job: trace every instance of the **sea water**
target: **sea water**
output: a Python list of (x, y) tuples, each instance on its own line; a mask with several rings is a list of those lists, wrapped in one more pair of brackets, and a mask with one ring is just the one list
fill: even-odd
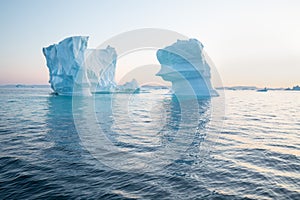
[(0, 94), (0, 199), (34, 199), (38, 198), (87, 199), (300, 199), (300, 92), (288, 91), (270, 91), (266, 93), (260, 93), (253, 91), (225, 91), (225, 96), (221, 95), (212, 99), (201, 99), (194, 102), (182, 101), (171, 95), (168, 90), (160, 88), (145, 88), (138, 94), (97, 94), (89, 98), (75, 98), (52, 95), (50, 87), (23, 87), (1, 86)]

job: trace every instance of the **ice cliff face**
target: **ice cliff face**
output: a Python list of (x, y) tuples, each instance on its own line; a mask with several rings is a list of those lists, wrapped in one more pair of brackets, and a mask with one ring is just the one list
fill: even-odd
[(87, 45), (88, 37), (82, 36), (73, 36), (65, 39), (57, 44), (51, 45), (48, 47), (42, 49), (47, 62), (47, 67), (49, 68), (50, 80), (51, 87), (57, 94), (61, 95), (70, 96), (74, 95), (83, 96), (90, 95), (94, 92), (104, 93), (121, 92), (130, 92), (135, 91), (138, 87), (137, 83), (135, 80), (124, 85), (118, 86), (115, 81), (115, 74), (117, 54), (114, 48), (109, 46), (105, 49), (87, 49)]
[(43, 48), (43, 53), (46, 57), (47, 65), (49, 69), (50, 78), (49, 82), (53, 90), (60, 95), (90, 95), (90, 83), (87, 77), (87, 71), (84, 64), (85, 60), (84, 53), (87, 47), (88, 37), (77, 36), (68, 38), (67, 38), (57, 44), (51, 45), (49, 47)]
[(157, 74), (157, 76), (161, 76), (164, 80), (172, 82), (172, 89), (175, 94), (181, 96), (188, 96), (205, 97), (218, 96), (217, 92), (213, 89), (210, 80), (211, 75), (210, 72), (210, 67), (206, 61), (203, 52), (203, 46), (198, 40), (194, 39), (187, 40), (179, 40), (175, 43), (171, 45), (157, 51), (157, 58), (161, 65), (161, 70)]

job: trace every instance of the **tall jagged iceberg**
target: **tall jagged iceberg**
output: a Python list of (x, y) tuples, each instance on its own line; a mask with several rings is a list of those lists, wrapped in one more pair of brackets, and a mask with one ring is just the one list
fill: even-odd
[(186, 96), (205, 97), (218, 96), (218, 94), (213, 88), (211, 84), (210, 77), (211, 79), (210, 67), (207, 62), (204, 55), (203, 50), (203, 44), (196, 39), (190, 39), (188, 40), (179, 40), (175, 43), (162, 49), (159, 49), (156, 54), (157, 58), (161, 65), (161, 70), (155, 75), (160, 76), (165, 80), (172, 82), (172, 89), (175, 95), (182, 96)]
[[(135, 80), (134, 80), (123, 85), (117, 85), (115, 81), (115, 74), (117, 55), (116, 50), (112, 47), (109, 46), (105, 49), (87, 49), (88, 36), (76, 36), (67, 38), (56, 44), (51, 45), (48, 47), (43, 48), (43, 53), (46, 58), (47, 66), (49, 69), (50, 78), (49, 83), (51, 84), (51, 88), (58, 94), (67, 96), (78, 95), (82, 96), (91, 95), (91, 93), (102, 93), (125, 92), (135, 92), (138, 86)], [(133, 88), (128, 88), (130, 86)]]
[(57, 44), (50, 45), (49, 47), (43, 48), (43, 53), (46, 58), (47, 64), (49, 71), (50, 78), (49, 82), (53, 90), (60, 95), (65, 95), (69, 96), (74, 95), (90, 95), (90, 83), (87, 76), (87, 70), (85, 66), (85, 57), (84, 53), (87, 47), (88, 37), (80, 36), (73, 37), (67, 38)]

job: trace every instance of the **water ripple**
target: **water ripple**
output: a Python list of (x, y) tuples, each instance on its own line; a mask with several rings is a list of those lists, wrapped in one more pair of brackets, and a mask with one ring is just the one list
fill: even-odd
[[(85, 112), (86, 104), (79, 108), (77, 113), (72, 111), (72, 102), (70, 98), (53, 96), (49, 88), (2, 88), (0, 90), (0, 199), (168, 199), (300, 199), (300, 141), (300, 93), (291, 93), (283, 91), (271, 91), (265, 94), (248, 91), (226, 91), (226, 115), (222, 131), (220, 124), (214, 124), (210, 116), (212, 102), (203, 101), (196, 113), (192, 105), (188, 109), (188, 115), (184, 117), (177, 102), (158, 90), (152, 93), (150, 92), (135, 95), (129, 105), (119, 100), (127, 96), (114, 97), (114, 105), (111, 110), (105, 107), (97, 108), (94, 114), (98, 117), (97, 125), (103, 128), (107, 137), (120, 152), (108, 152), (102, 154), (108, 158), (118, 158), (117, 166), (122, 164), (135, 165), (143, 164), (144, 168), (137, 170), (119, 170), (96, 159), (82, 140), (74, 123), (74, 116), (81, 117), (83, 124), (89, 119), (79, 113)], [(132, 156), (126, 160), (123, 156), (122, 152)], [(203, 153), (204, 147), (210, 147), (209, 151)], [(99, 99), (106, 101), (105, 95)], [(146, 162), (154, 160), (158, 162)]]

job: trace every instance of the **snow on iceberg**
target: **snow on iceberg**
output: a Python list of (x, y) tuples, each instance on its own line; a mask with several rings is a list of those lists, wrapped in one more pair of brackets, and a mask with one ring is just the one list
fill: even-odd
[(51, 45), (48, 47), (43, 48), (43, 53), (46, 58), (47, 66), (49, 69), (50, 78), (49, 83), (51, 84), (51, 88), (58, 94), (67, 96), (78, 95), (82, 96), (91, 95), (91, 93), (103, 93), (126, 92), (136, 91), (138, 87), (137, 81), (133, 80), (120, 86), (115, 83), (115, 74), (117, 55), (116, 50), (112, 47), (109, 46), (105, 49), (87, 49), (88, 36), (73, 36), (65, 39), (57, 44)]
[(190, 39), (188, 40), (177, 40), (177, 42), (171, 45), (157, 51), (157, 58), (161, 65), (161, 70), (155, 75), (160, 76), (165, 80), (172, 82), (172, 89), (175, 95), (182, 96), (210, 97), (214, 96), (218, 96), (218, 94), (213, 88), (210, 81), (211, 76), (210, 71), (210, 67), (206, 61), (203, 51), (203, 44), (196, 39)]

